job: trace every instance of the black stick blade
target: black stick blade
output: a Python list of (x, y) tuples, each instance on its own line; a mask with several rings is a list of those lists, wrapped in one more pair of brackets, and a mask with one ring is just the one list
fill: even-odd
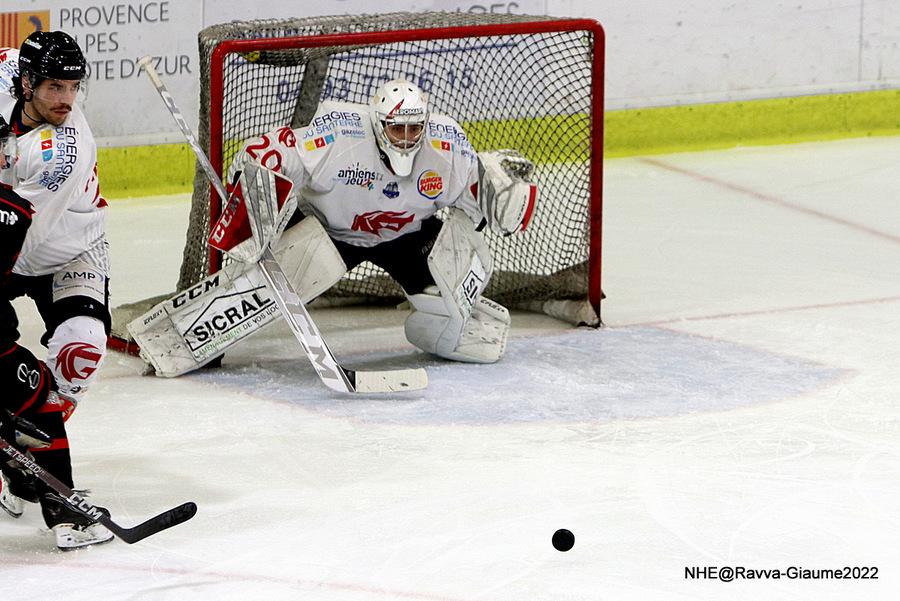
[(187, 502), (179, 506), (163, 512), (132, 528), (123, 528), (108, 520), (101, 520), (115, 535), (128, 544), (134, 543), (164, 530), (180, 524), (192, 518), (197, 513), (197, 505), (193, 502)]

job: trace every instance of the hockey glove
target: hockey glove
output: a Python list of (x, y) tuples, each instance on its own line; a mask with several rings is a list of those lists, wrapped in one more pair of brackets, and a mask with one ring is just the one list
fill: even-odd
[(4, 409), (0, 411), (0, 436), (23, 453), (32, 448), (45, 448), (51, 445), (52, 440), (50, 436), (38, 428), (33, 423), (26, 419), (12, 415), (8, 410)]
[(478, 153), (479, 180), (477, 200), (488, 226), (493, 230), (506, 235), (526, 230), (532, 218), (537, 198), (537, 186), (531, 181), (535, 166), (532, 162), (514, 150), (508, 149)]

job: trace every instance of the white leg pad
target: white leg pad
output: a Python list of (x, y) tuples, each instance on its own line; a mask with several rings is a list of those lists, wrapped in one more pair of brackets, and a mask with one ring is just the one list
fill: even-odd
[(425, 351), (449, 359), (466, 362), (495, 363), (504, 354), (510, 323), (508, 310), (496, 303), (480, 296), (489, 279), (493, 268), (492, 258), (483, 237), (465, 213), (458, 209), (451, 209), (428, 257), (428, 266), (436, 284), (419, 294), (408, 296), (413, 311), (406, 320), (405, 329), (407, 338), (411, 343)]
[[(196, 369), (209, 362), (234, 344), (277, 320), (281, 315), (258, 267), (254, 264), (232, 263), (194, 286), (161, 303), (128, 324), (128, 330), (141, 347), (141, 356), (153, 366), (157, 376), (174, 377)], [(308, 302), (324, 292), (344, 275), (346, 267), (336, 248), (316, 218), (307, 218), (284, 232), (273, 251), (279, 263), (303, 301)]]
[(106, 335), (104, 325), (99, 319), (85, 316), (77, 316), (66, 320), (56, 328), (48, 343), (48, 354), (47, 365), (53, 373), (60, 393), (78, 402), (84, 395), (86, 390), (96, 377), (98, 370), (106, 355)]
[(462, 329), (465, 324), (464, 318), (456, 311), (449, 313), (445, 301), (439, 294), (436, 287), (431, 286), (422, 293), (408, 296), (412, 311), (405, 321), (405, 333), (409, 342), (426, 352), (446, 357), (454, 352), (461, 335)]
[(436, 290), (432, 287), (424, 293), (410, 296), (409, 300), (414, 309), (405, 322), (405, 332), (408, 340), (422, 350), (452, 360), (476, 363), (494, 363), (504, 355), (510, 324), (510, 317), (507, 309), (481, 296), (476, 302), (470, 316), (463, 322), (457, 312), (452, 318), (448, 313), (444, 299), (435, 294)]
[(493, 260), (482, 234), (476, 230), (471, 220), (462, 210), (453, 208), (448, 215), (428, 257), (429, 270), (451, 315), (459, 314), (462, 320), (467, 319), (477, 299), (487, 284), (493, 269)]
[(297, 224), (286, 230), (273, 248), (273, 252), (279, 264), (305, 303), (314, 299), (326, 291), (339, 280), (347, 272), (347, 268), (336, 248), (319, 221), (314, 217), (307, 217)]
[(147, 312), (128, 323), (128, 330), (140, 347), (142, 358), (153, 366), (157, 376), (174, 377), (199, 368), (223, 353), (230, 346), (278, 320), (280, 312), (266, 285), (260, 269), (254, 264), (244, 264), (235, 262), (171, 298), (156, 305)]

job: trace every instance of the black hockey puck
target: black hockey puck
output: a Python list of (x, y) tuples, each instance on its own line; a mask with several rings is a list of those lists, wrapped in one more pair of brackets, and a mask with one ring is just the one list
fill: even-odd
[(552, 541), (553, 547), (559, 551), (566, 552), (573, 548), (575, 540), (574, 535), (568, 529), (559, 529), (553, 534)]

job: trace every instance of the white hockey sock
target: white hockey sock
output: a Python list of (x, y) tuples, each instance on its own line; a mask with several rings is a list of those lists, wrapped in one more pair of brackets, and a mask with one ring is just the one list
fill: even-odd
[(48, 344), (48, 355), (47, 364), (54, 376), (59, 389), (59, 393), (77, 403), (83, 396), (86, 390), (96, 377), (99, 368), (106, 354), (106, 335), (103, 323), (94, 317), (76, 316), (67, 320), (58, 326)]

